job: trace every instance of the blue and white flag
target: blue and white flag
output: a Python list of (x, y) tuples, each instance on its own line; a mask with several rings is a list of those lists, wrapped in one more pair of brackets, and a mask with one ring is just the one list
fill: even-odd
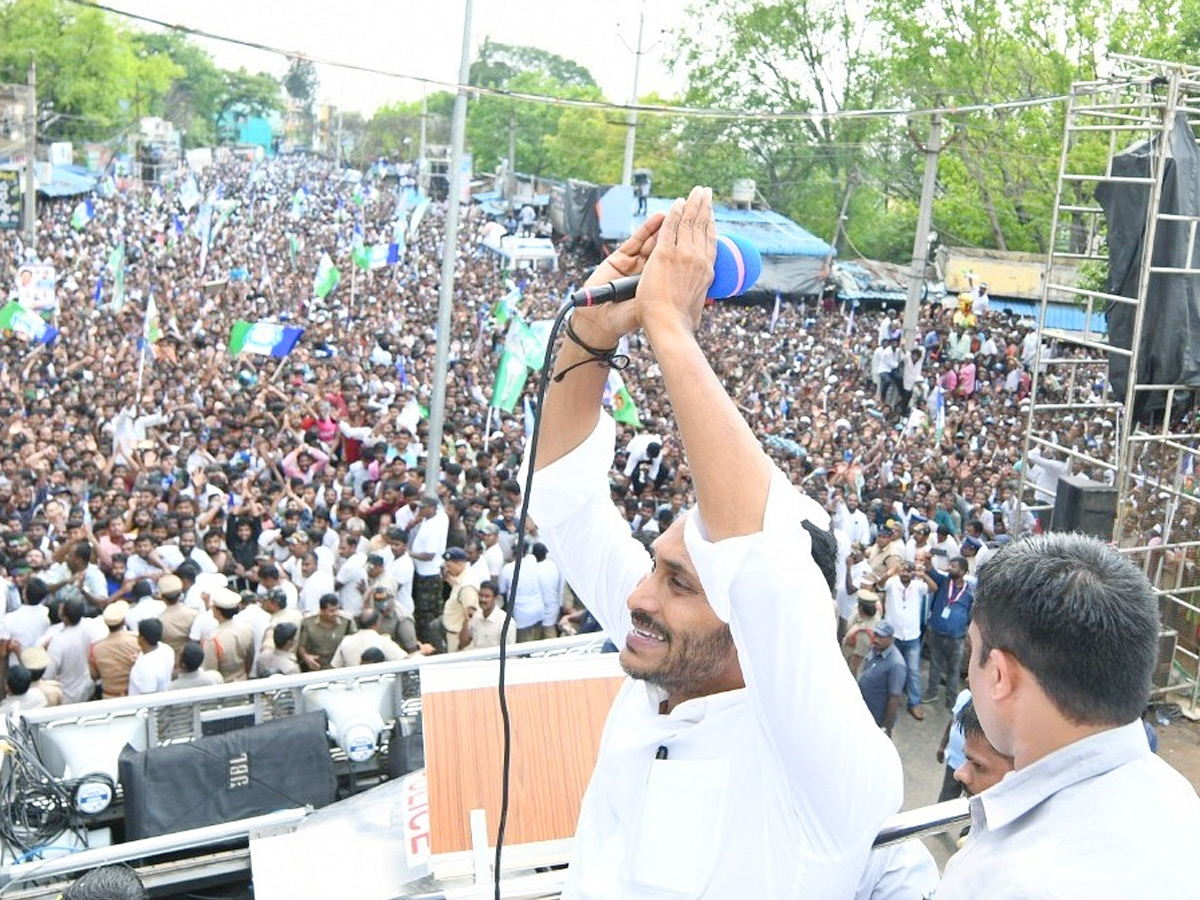
[(21, 306), (18, 302), (13, 301), (0, 308), (0, 331), (7, 331), (22, 335), (37, 343), (46, 344), (52, 343), (58, 335), (58, 330), (49, 324), (38, 314)]
[(179, 189), (179, 198), (185, 212), (190, 212), (193, 207), (201, 201), (201, 194), (199, 190), (194, 176), (189, 174), (182, 182)]
[(95, 216), (94, 204), (90, 197), (77, 204), (73, 211), (71, 219), (71, 225), (74, 230), (82, 230)]
[(235, 355), (246, 353), (282, 358), (289, 354), (305, 330), (268, 321), (249, 322), (244, 320), (236, 320), (232, 326), (228, 347), (230, 354)]

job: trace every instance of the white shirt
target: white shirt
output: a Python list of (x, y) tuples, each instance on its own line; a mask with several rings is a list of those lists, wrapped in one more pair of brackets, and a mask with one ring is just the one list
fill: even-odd
[(517, 588), (516, 596), (510, 596), (515, 563), (508, 563), (503, 567), (498, 585), (506, 598), (505, 605), (514, 617), (514, 625), (518, 628), (526, 628), (542, 624), (544, 611), (541, 590), (539, 586), (536, 569), (538, 564), (531, 553), (523, 558), (521, 575)]
[(360, 665), (362, 654), (371, 647), (377, 647), (383, 652), (385, 661), (391, 662), (407, 658), (408, 654), (388, 636), (370, 628), (365, 628), (355, 633), (348, 635), (340, 642), (331, 661), (331, 667), (336, 668)]
[(397, 583), (396, 605), (406, 616), (412, 616), (414, 612), (414, 603), (412, 597), (412, 587), (415, 571), (414, 562), (407, 552), (399, 557), (394, 557), (390, 563), (385, 567), (385, 573)]
[(365, 565), (366, 555), (362, 553), (354, 553), (343, 561), (337, 571), (335, 578), (336, 584), (342, 585), (337, 590), (341, 609), (361, 611), (364, 594), (359, 588), (360, 582), (366, 583), (367, 577)]
[[(828, 588), (811, 555), (810, 537), (800, 523), (805, 517), (826, 528), (829, 519), (817, 504), (800, 494), (776, 468), (773, 473), (762, 533), (708, 543), (698, 511), (688, 515), (684, 540), (714, 613), (731, 626), (747, 687), (682, 702), (667, 715), (659, 713), (663, 692), (642, 682), (627, 679), (610, 709), (592, 779), (583, 801), (564, 895), (583, 900), (674, 896), (802, 898), (852, 897), (880, 824), (901, 805), (902, 773), (895, 748), (873, 721), (837, 646)], [(585, 443), (536, 475), (529, 510), (566, 579), (619, 645), (630, 630), (629, 594), (651, 567), (649, 556), (611, 502), (607, 474), (616, 435), (613, 420), (605, 414)], [(659, 746), (669, 748), (669, 760), (655, 760)]]
[(144, 651), (139, 654), (130, 670), (128, 695), (133, 696), (153, 693), (167, 689), (170, 684), (175, 662), (174, 652), (170, 646), (161, 642), (149, 653)]
[[(18, 641), (22, 649), (35, 646), (50, 627), (49, 609), (40, 603), (35, 605), (24, 604), (3, 617), (3, 623), (11, 639)], [(17, 661), (17, 654), (12, 654), (11, 661)]]
[(426, 577), (440, 574), (442, 565), (442, 554), (445, 552), (449, 521), (444, 511), (440, 507), (431, 518), (422, 520), (410, 542), (410, 553), (415, 554), (433, 553), (433, 559), (427, 560), (413, 559), (416, 575)]
[(900, 843), (872, 850), (854, 900), (918, 900), (932, 895), (937, 886), (939, 879), (937, 866), (932, 856), (919, 839), (911, 839)]
[(536, 578), (543, 604), (543, 616), (541, 622), (543, 626), (555, 626), (561, 616), (562, 576), (558, 567), (553, 560), (548, 558), (535, 564)]
[(948, 862), (936, 900), (1007, 898), (1152, 898), (1178, 900), (1197, 897), (1196, 875), (1188, 865), (1163, 865), (1164, 860), (1186, 860), (1194, 851), (1195, 834), (1200, 833), (1200, 800), (1186, 779), (1150, 751), (1142, 723), (1136, 721), (1081, 739), (1009, 774), (997, 785), (971, 799), (972, 830), (964, 847)]
[(651, 443), (659, 444), (660, 452), (649, 464), (647, 476), (652, 480), (658, 477), (662, 461), (662, 439), (660, 435), (642, 433), (631, 438), (626, 448), (627, 454), (627, 460), (624, 472), (625, 477), (631, 477), (639, 464), (649, 459), (647, 449)]
[[(479, 610), (469, 621), (469, 629), (471, 637), (471, 648), (481, 648), (498, 647), (504, 623), (509, 615), (497, 604), (487, 616)], [(506, 644), (511, 644), (516, 641), (516, 628), (510, 625)]]
[(866, 547), (871, 543), (869, 520), (861, 507), (852, 512), (844, 502), (839, 500), (834, 518), (834, 524), (843, 530), (852, 543), (858, 543)]
[(137, 633), (140, 620), (159, 617), (166, 608), (165, 602), (151, 597), (143, 597), (127, 611), (125, 619), (125, 627), (132, 632)]
[[(319, 601), (321, 596), (331, 593), (337, 593), (334, 577), (330, 574), (319, 569), (306, 579), (303, 587), (298, 593), (296, 604), (303, 614), (307, 615), (319, 611)], [(357, 603), (351, 607), (342, 607), (348, 617), (357, 615), (362, 609), (362, 596), (357, 594)], [(293, 605), (289, 597), (289, 607)]]
[(926, 596), (928, 592), (927, 586), (922, 579), (914, 576), (906, 587), (898, 575), (893, 575), (884, 584), (886, 613), (884, 619), (894, 626), (896, 640), (914, 640), (920, 638)]

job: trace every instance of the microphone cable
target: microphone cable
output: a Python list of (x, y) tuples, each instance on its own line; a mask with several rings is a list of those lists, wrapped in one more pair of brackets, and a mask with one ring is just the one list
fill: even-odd
[(526, 541), (526, 525), (529, 501), (535, 469), (545, 396), (551, 376), (556, 355), (553, 351), (562, 327), (574, 306), (566, 301), (555, 318), (547, 338), (546, 349), (537, 389), (534, 426), (527, 445), (527, 470), (517, 528), (518, 539), (514, 549), (514, 568), (510, 588), (509, 608), (500, 635), (498, 680), (497, 684), (503, 735), (502, 790), (493, 868), (494, 900), (501, 900), (501, 862), (503, 845), (506, 832), (510, 794), (511, 754), (512, 749), (510, 712), (507, 703), (506, 686), (507, 638), (514, 619), (511, 608), (516, 598)]

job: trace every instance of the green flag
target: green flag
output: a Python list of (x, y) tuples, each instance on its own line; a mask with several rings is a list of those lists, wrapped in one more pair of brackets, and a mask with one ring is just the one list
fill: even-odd
[(636, 406), (620, 374), (615, 370), (610, 370), (606, 382), (603, 401), (611, 407), (613, 418), (618, 422), (636, 427), (641, 425)]
[(328, 254), (323, 253), (314, 280), (314, 294), (319, 298), (325, 298), (340, 281), (340, 272), (334, 265)]
[(510, 321), (505, 344), (505, 350), (523, 361), (529, 368), (540, 371), (544, 364), (547, 349), (546, 345), (547, 329), (541, 328), (541, 323), (535, 322), (536, 329), (529, 324), (518, 314)]
[(513, 412), (521, 397), (527, 377), (528, 369), (523, 359), (506, 350), (501, 356), (497, 366), (490, 407), (499, 408), (509, 413)]
[(521, 292), (519, 288), (514, 288), (497, 300), (492, 309), (492, 316), (498, 328), (502, 328), (517, 311), (517, 304), (521, 298)]

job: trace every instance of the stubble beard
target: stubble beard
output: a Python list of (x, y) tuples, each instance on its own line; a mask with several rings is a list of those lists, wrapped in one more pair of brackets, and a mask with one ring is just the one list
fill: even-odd
[(640, 665), (636, 657), (629, 659), (623, 650), (620, 655), (621, 666), (630, 677), (658, 687), (669, 694), (695, 688), (699, 684), (713, 677), (714, 673), (726, 665), (735, 648), (729, 625), (724, 624), (710, 632), (702, 635), (674, 633), (667, 644), (667, 652), (660, 662)]

